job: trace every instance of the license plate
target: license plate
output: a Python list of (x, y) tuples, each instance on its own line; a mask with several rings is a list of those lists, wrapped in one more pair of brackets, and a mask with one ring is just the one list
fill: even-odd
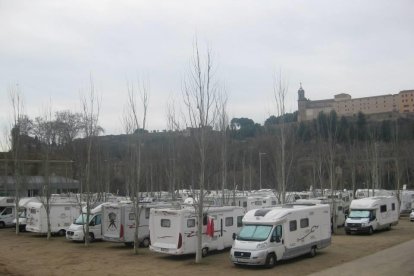
[(161, 248), (161, 251), (164, 252), (168, 252), (170, 250), (166, 248)]

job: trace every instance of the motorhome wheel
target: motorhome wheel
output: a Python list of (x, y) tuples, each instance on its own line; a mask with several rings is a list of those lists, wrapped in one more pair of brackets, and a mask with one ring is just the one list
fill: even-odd
[(368, 234), (371, 235), (373, 234), (373, 228), (371, 227), (370, 226)]
[(145, 238), (142, 242), (142, 246), (146, 248), (149, 247), (150, 243), (150, 242), (149, 238)]
[(5, 227), (5, 223), (4, 222), (0, 222), (0, 228), (4, 228)]
[(89, 233), (89, 242), (93, 242), (94, 240), (94, 234), (93, 233)]
[(315, 246), (311, 248), (309, 255), (310, 257), (314, 257), (316, 254), (316, 247)]
[(274, 254), (272, 252), (270, 255), (269, 253), (266, 259), (266, 267), (269, 268), (273, 268), (275, 266), (276, 262), (276, 258)]
[(208, 254), (208, 248), (206, 247), (202, 249), (202, 257), (206, 257)]
[(65, 236), (66, 232), (64, 229), (62, 229), (58, 231), (58, 235), (61, 236)]

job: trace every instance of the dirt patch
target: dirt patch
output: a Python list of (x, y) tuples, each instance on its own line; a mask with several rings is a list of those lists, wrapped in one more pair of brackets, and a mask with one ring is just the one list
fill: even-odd
[(96, 242), (85, 248), (83, 244), (68, 241), (63, 237), (54, 237), (49, 241), (32, 233), (21, 233), (18, 237), (11, 228), (0, 230), (0, 248), (2, 257), (0, 263), (0, 275), (118, 275), (191, 275), (250, 275), (257, 272), (261, 275), (273, 275), (277, 273), (287, 273), (287, 275), (306, 275), (362, 257), (414, 238), (414, 224), (403, 218), (392, 230), (379, 232), (371, 236), (367, 235), (345, 235), (342, 230), (337, 234), (333, 236), (331, 246), (318, 252), (316, 258), (301, 257), (279, 263), (275, 268), (270, 270), (256, 267), (236, 267), (229, 261), (229, 250), (218, 252), (213, 252), (199, 264), (194, 264), (194, 256), (169, 256), (151, 252), (147, 249), (140, 249), (139, 255), (134, 255), (132, 249), (120, 244), (105, 242)]

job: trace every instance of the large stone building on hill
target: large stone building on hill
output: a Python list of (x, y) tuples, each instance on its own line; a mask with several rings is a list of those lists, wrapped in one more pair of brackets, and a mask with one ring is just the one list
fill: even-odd
[(335, 95), (333, 99), (320, 100), (312, 101), (305, 98), (305, 92), (301, 85), (298, 91), (298, 122), (316, 119), (320, 111), (328, 113), (334, 109), (339, 116), (355, 116), (360, 112), (369, 115), (381, 115), (404, 114), (414, 112), (414, 90), (405, 90), (395, 94), (384, 95), (368, 97), (352, 99), (351, 95), (343, 93)]

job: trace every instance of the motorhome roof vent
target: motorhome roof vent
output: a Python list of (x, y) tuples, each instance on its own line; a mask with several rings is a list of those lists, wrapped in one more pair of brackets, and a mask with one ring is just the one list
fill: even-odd
[(254, 215), (257, 216), (263, 216), (263, 217), (270, 211), (272, 210), (270, 209), (259, 209), (257, 210), (256, 210)]

